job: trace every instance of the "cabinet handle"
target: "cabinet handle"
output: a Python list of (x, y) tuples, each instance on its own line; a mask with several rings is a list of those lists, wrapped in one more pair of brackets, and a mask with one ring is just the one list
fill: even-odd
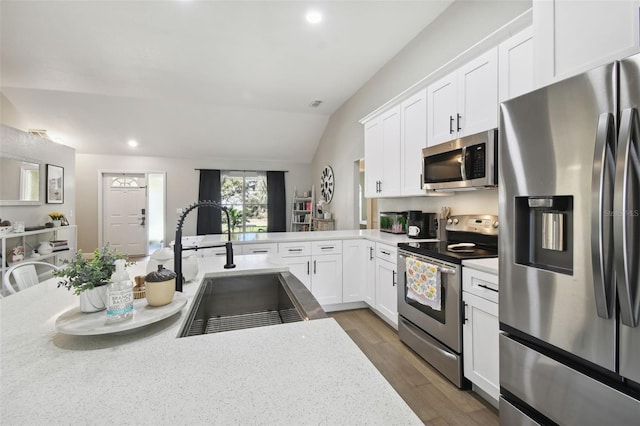
[(458, 132), (461, 131), (460, 123), (461, 115), (459, 114), (455, 114), (457, 115), (456, 124), (457, 130)]
[(307, 275), (310, 275), (310, 261), (307, 261)]
[(322, 250), (330, 250), (335, 249), (335, 246), (323, 246), (319, 248)]
[(467, 303), (463, 301), (463, 307), (464, 313), (463, 324), (467, 324), (466, 323), (468, 320), (467, 309), (468, 305)]
[(268, 253), (268, 250), (252, 250), (252, 253), (256, 254), (263, 253)]
[(453, 116), (450, 115), (450, 134), (453, 134), (454, 133), (453, 126), (453, 122), (454, 120)]
[(393, 283), (392, 283), (395, 288), (396, 285), (396, 277), (397, 273), (396, 271), (392, 271), (392, 277)]
[(297, 248), (293, 249), (291, 248), (287, 250), (290, 252), (301, 252), (302, 250), (301, 248)]
[(313, 265), (314, 263), (313, 269), (313, 273), (316, 274), (316, 262), (314, 259)]
[(373, 247), (369, 247), (370, 253), (370, 259), (368, 260), (372, 260), (374, 259), (373, 254)]
[(498, 293), (500, 291), (496, 289), (495, 289), (483, 284), (478, 284), (478, 288), (479, 287)]
[(381, 253), (385, 255), (388, 255), (389, 257), (390, 254), (391, 253), (384, 250), (380, 250)]

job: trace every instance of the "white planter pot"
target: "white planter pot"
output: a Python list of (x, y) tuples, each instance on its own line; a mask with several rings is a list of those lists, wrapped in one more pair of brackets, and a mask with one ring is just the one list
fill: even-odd
[(61, 225), (61, 220), (52, 220), (53, 226), (56, 227), (60, 227)]
[(90, 290), (83, 291), (80, 295), (80, 308), (81, 312), (87, 313), (100, 311), (106, 309), (107, 301), (107, 286), (103, 285)]

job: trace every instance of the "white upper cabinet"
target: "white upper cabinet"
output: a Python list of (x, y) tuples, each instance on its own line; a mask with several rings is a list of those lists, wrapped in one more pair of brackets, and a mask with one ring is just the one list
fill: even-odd
[(400, 148), (401, 154), (400, 179), (401, 186), (400, 189), (401, 195), (406, 196), (424, 195), (422, 188), (422, 149), (426, 147), (427, 129), (427, 99), (426, 90), (425, 88), (400, 104), (401, 114), (401, 144)]
[(526, 93), (534, 89), (534, 53), (533, 29), (529, 27), (506, 40), (499, 45), (499, 79), (499, 101), (502, 102)]
[(533, 28), (535, 40), (534, 56), (536, 68), (536, 85), (540, 87), (608, 62), (628, 56), (639, 51), (638, 23), (640, 2), (636, 0), (549, 0), (533, 2)]
[(457, 138), (497, 127), (498, 121), (498, 47), (492, 49), (461, 67), (456, 71), (428, 86), (427, 91), (427, 105), (428, 115), (427, 126), (428, 132), (427, 145), (431, 146)]
[(377, 197), (398, 196), (400, 192), (400, 106), (398, 105), (365, 123), (365, 196), (370, 198)]

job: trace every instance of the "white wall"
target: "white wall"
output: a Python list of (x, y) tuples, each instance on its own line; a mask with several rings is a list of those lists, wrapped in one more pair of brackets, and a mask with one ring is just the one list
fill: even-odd
[[(215, 159), (191, 159), (132, 156), (117, 156), (78, 154), (76, 158), (78, 176), (82, 176), (77, 185), (78, 197), (78, 245), (84, 252), (93, 251), (98, 245), (99, 226), (98, 221), (98, 193), (99, 171), (158, 172), (166, 172), (166, 206), (165, 243), (175, 239), (175, 233), (178, 216), (176, 212), (176, 208), (184, 208), (198, 200), (199, 173), (197, 169), (264, 170), (284, 170), (289, 172), (285, 174), (287, 205), (287, 209), (291, 206), (294, 185), (300, 192), (310, 190), (311, 184), (309, 173), (309, 163), (281, 163)], [(193, 211), (185, 220), (184, 235), (196, 235), (196, 215)], [(287, 210), (287, 231), (289, 226), (291, 211)]]
[[(334, 215), (337, 229), (357, 229), (354, 212), (359, 198), (353, 189), (354, 161), (364, 157), (363, 127), (358, 121), (365, 116), (450, 61), (473, 45), (530, 8), (531, 0), (517, 1), (456, 1), (438, 18), (415, 38), (377, 73), (337, 111), (331, 116), (314, 157), (311, 169), (313, 182), (318, 187), (322, 168), (330, 164), (334, 170), (336, 190), (330, 208)], [(451, 206), (453, 214), (470, 213), (497, 213), (497, 190), (482, 193), (464, 194), (443, 198), (418, 197), (380, 200), (379, 210), (397, 210), (420, 209), (424, 211), (437, 211), (441, 205)]]
[[(34, 206), (0, 206), (0, 218), (12, 221), (18, 220), (24, 222), (26, 226), (43, 225), (50, 220), (47, 214), (56, 211), (65, 214), (70, 224), (75, 224), (76, 208), (76, 188), (75, 149), (55, 143), (47, 139), (1, 124), (0, 129), (0, 152), (34, 160), (39, 163), (60, 166), (64, 168), (64, 204), (46, 204), (45, 183), (45, 168), (41, 168), (40, 189), (42, 204)], [(2, 186), (8, 182), (1, 182)]]

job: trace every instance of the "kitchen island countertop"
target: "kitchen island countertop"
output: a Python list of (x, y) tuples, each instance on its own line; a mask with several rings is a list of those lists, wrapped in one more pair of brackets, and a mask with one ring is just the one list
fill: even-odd
[[(265, 256), (236, 256), (237, 270), (223, 270), (223, 259), (199, 259), (200, 273), (194, 282), (184, 284), (184, 293), (190, 300), (181, 313), (151, 325), (124, 333), (95, 336), (69, 336), (55, 332), (55, 320), (60, 314), (78, 304), (78, 299), (65, 289), (56, 288), (55, 279), (0, 300), (1, 332), (1, 360), (0, 421), (3, 425), (24, 424), (309, 424), (422, 424), (418, 418), (348, 336), (332, 318), (184, 338), (176, 338), (202, 277), (240, 273), (274, 272), (287, 270)], [(133, 266), (131, 276), (144, 271), (144, 263)]]

